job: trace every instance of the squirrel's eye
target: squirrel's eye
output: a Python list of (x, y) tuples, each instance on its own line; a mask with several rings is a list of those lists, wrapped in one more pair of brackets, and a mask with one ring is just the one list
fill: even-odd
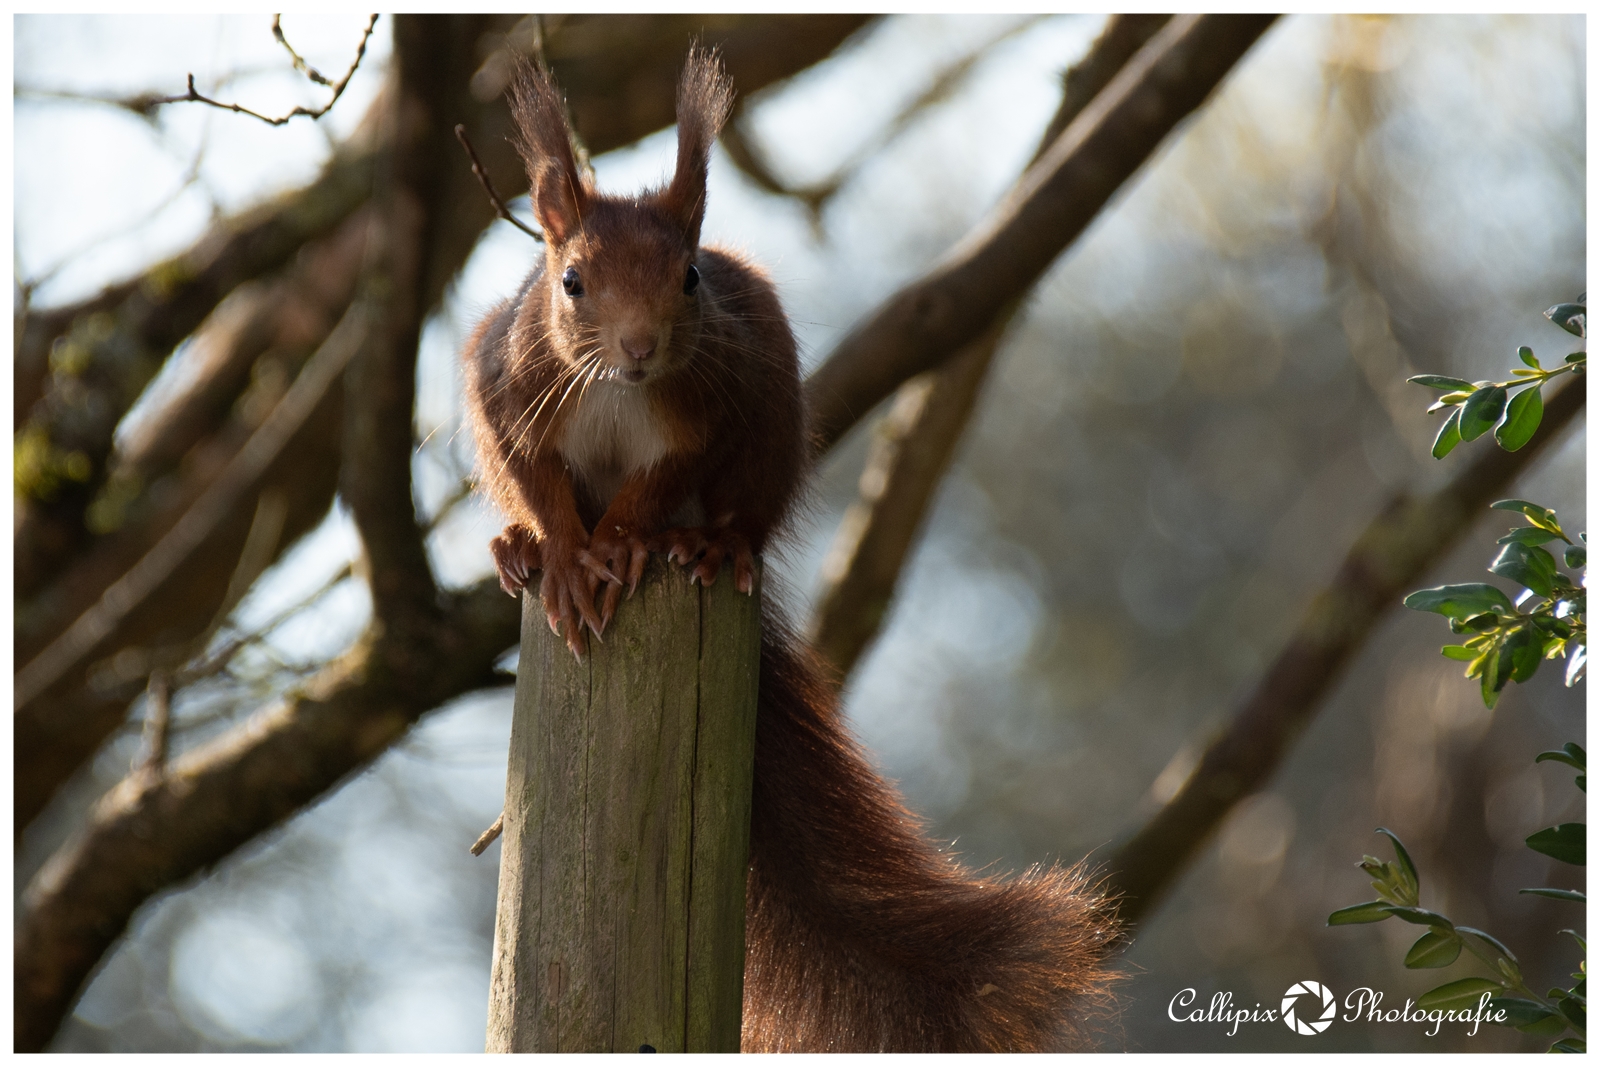
[(577, 271), (572, 267), (568, 267), (564, 273), (562, 279), (563, 288), (570, 297), (578, 297), (583, 295), (583, 287)]
[(683, 287), (684, 294), (691, 295), (696, 291), (700, 280), (700, 276), (696, 267), (691, 263), (687, 269)]

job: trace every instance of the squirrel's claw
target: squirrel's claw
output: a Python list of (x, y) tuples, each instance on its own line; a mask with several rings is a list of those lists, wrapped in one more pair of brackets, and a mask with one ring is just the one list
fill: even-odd
[[(586, 552), (579, 554), (579, 560), (596, 580), (606, 582), (606, 587), (599, 613), (600, 627), (596, 636), (612, 621), (626, 584), (630, 596), (635, 592), (648, 560), (649, 551), (644, 541), (624, 527), (602, 521)], [(609, 528), (615, 530), (615, 536), (606, 536), (599, 531)]]
[(490, 546), (501, 588), (514, 598), (527, 586), (532, 573), (542, 569), (541, 549), (532, 531), (528, 526), (513, 523), (506, 526), (502, 533), (491, 540)]
[(665, 531), (650, 541), (652, 551), (665, 552), (670, 560), (691, 568), (691, 580), (706, 586), (713, 585), (726, 559), (733, 559), (735, 588), (749, 595), (754, 591), (754, 555), (746, 536), (726, 527), (682, 528)]
[(554, 554), (544, 560), (543, 575), (539, 591), (552, 632), (564, 637), (569, 649), (581, 660), (585, 647), (583, 632), (585, 625), (598, 636), (603, 625), (593, 603), (600, 580), (583, 564), (581, 552), (568, 555)]

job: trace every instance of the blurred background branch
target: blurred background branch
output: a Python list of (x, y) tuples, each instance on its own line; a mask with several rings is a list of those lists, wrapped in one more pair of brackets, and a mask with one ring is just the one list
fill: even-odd
[(1586, 382), (1581, 378), (1563, 385), (1548, 403), (1542, 428), (1526, 446), (1515, 452), (1487, 448), (1440, 489), (1420, 497), (1402, 493), (1393, 498), (1358, 538), (1329, 586), (1315, 597), (1306, 615), (1228, 725), (1208, 743), (1189, 777), (1155, 816), (1115, 850), (1107, 862), (1111, 887), (1123, 900), (1118, 916), (1131, 925), (1143, 920), (1236, 804), (1265, 785), (1319, 709), (1323, 698), (1378, 621), (1393, 610), (1408, 590), (1482, 517), (1489, 502), (1505, 494), (1514, 479), (1542, 453), (1584, 406)]
[[(993, 357), (1023, 297), (1019, 296), (1003, 311), (985, 334), (952, 356), (942, 369), (925, 372), (899, 387), (889, 411), (875, 424), (873, 446), (861, 475), (859, 496), (845, 513), (821, 567), (821, 585), (808, 632), (815, 648), (831, 663), (842, 680), (849, 677), (859, 656), (875, 637), (889, 608), (898, 578), (933, 497), (973, 411)], [(1048, 125), (1033, 158), (1034, 164), (1108, 82), (1170, 18), (1164, 15), (1113, 15), (1088, 54), (1064, 73), (1062, 102)]]
[(1103, 104), (1079, 114), (1077, 130), (1069, 126), (988, 218), (914, 286), (908, 286), (850, 332), (806, 381), (806, 398), (817, 446), (824, 451), (906, 378), (937, 366), (1004, 316), (1005, 305), (1026, 291), (1181, 119), (1198, 107), (1256, 39), (1270, 26), (1275, 16), (1175, 16), (1105, 88)]

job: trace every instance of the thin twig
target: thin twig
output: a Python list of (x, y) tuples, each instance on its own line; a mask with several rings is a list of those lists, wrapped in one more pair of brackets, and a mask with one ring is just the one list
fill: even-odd
[(504, 816), (503, 811), (493, 823), (476, 841), (470, 848), (471, 854), (475, 856), (481, 855), (501, 834), (503, 830)]
[[(328, 79), (304, 60), (288, 42), (281, 27), (281, 14), (274, 14), (271, 27), (273, 35), (278, 42), (289, 54), (295, 68), (316, 84), (332, 87)], [(373, 15), (372, 19), (374, 24), (378, 15)], [(348, 73), (344, 81), (348, 81), (350, 75)], [(368, 36), (372, 30), (369, 23)], [(364, 51), (365, 40), (364, 36), (362, 45)], [(358, 53), (357, 64), (361, 60)]]
[(354, 58), (345, 75), (336, 83), (331, 84), (318, 72), (308, 66), (289, 45), (282, 33), (278, 17), (274, 15), (273, 26), (274, 35), (293, 57), (294, 66), (315, 83), (330, 86), (333, 90), (331, 98), (323, 107), (316, 109), (297, 106), (284, 115), (275, 118), (267, 116), (239, 104), (218, 101), (197, 92), (193, 72), (187, 75), (187, 91), (184, 95), (141, 99), (141, 108), (147, 110), (163, 104), (182, 102), (200, 102), (217, 108), (251, 116), (272, 126), (279, 126), (302, 114), (315, 120), (326, 114), (338, 101), (363, 59), (369, 39), (380, 15), (373, 13), (363, 34)]
[(455, 135), (469, 156), (472, 171), (479, 181), (499, 217), (507, 221), (542, 244), (545, 239), (542, 233), (534, 230), (516, 218), (509, 210), (495, 190), (470, 141), (465, 125), (457, 124), (454, 128)]

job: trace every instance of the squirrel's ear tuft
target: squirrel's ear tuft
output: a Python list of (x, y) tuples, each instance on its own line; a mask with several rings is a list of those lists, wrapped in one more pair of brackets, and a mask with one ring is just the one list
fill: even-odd
[(715, 52), (706, 50), (697, 44), (690, 49), (679, 86), (677, 104), (678, 151), (674, 176), (662, 199), (663, 207), (680, 225), (690, 247), (697, 245), (705, 211), (706, 187), (710, 150), (730, 112), (733, 99), (732, 87)]
[(527, 169), (533, 211), (551, 245), (561, 245), (579, 230), (593, 195), (576, 164), (563, 96), (549, 75), (525, 60), (520, 63), (511, 85), (510, 106), (519, 134), (516, 144)]

